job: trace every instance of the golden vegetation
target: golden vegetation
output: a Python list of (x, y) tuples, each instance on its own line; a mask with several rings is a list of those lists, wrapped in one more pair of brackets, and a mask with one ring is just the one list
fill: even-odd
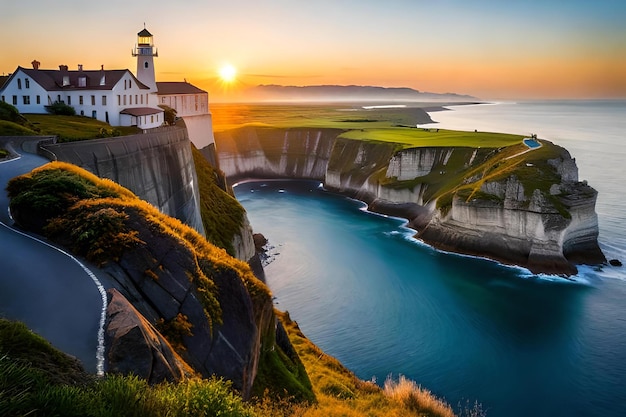
[[(108, 377), (94, 386), (85, 388), (69, 385), (50, 387), (43, 383), (26, 391), (23, 404), (27, 413), (30, 406), (44, 401), (61, 413), (77, 410), (75, 405), (95, 407), (92, 415), (105, 415), (111, 404), (123, 405), (115, 410), (131, 409), (139, 415), (183, 415), (208, 410), (231, 416), (300, 416), (304, 417), (353, 416), (453, 416), (450, 407), (413, 383), (403, 378), (396, 383), (388, 382), (383, 390), (372, 382), (362, 381), (334, 358), (327, 355), (305, 337), (289, 315), (277, 312), (300, 359), (269, 356), (264, 366), (274, 367), (279, 362), (293, 368), (291, 372), (302, 373), (294, 369), (304, 365), (317, 401), (299, 402), (271, 395), (261, 396), (254, 404), (244, 404), (227, 383), (219, 380), (191, 380), (176, 384), (162, 384), (152, 387), (134, 377)], [(247, 264), (228, 255), (225, 250), (211, 244), (193, 229), (170, 217), (162, 214), (147, 202), (140, 200), (129, 191), (110, 181), (101, 179), (73, 165), (62, 163), (50, 163), (25, 176), (14, 179), (9, 187), (11, 196), (24, 198), (23, 205), (28, 203), (25, 193), (36, 199), (44, 198), (46, 190), (36, 186), (38, 178), (45, 180), (49, 190), (61, 190), (62, 203), (70, 208), (54, 216), (49, 229), (74, 245), (78, 252), (105, 262), (107, 254), (114, 257), (145, 243), (134, 228), (134, 220), (141, 219), (148, 224), (152, 232), (169, 236), (175, 240), (181, 249), (193, 254), (197, 268), (188, 272), (188, 277), (194, 282), (203, 301), (209, 323), (220, 322), (220, 307), (215, 295), (216, 288), (211, 278), (215, 273), (231, 271), (244, 282), (254, 300), (260, 304), (270, 302), (271, 294), (267, 286), (255, 277)], [(157, 324), (175, 345), (194, 330), (185, 315), (180, 314), (171, 320)], [(38, 372), (26, 367), (17, 369), (16, 378), (29, 378)], [(161, 266), (155, 259), (155, 265), (149, 271), (155, 275)], [(50, 181), (53, 177), (61, 178), (61, 185)], [(0, 382), (8, 386), (14, 382), (0, 378)], [(278, 380), (286, 380), (282, 373), (277, 373)], [(84, 197), (68, 192), (70, 188)], [(118, 253), (110, 247), (117, 245)]]
[(334, 358), (326, 354), (303, 335), (296, 322), (291, 320), (288, 313), (277, 312), (283, 323), (293, 345), (302, 360), (311, 380), (318, 404), (307, 406), (296, 404), (282, 404), (280, 410), (275, 410), (266, 402), (259, 405), (262, 416), (340, 417), (359, 417), (363, 416), (380, 417), (425, 416), (449, 417), (454, 415), (450, 406), (413, 382), (402, 377), (397, 383), (390, 381), (383, 389), (374, 383), (361, 380)]

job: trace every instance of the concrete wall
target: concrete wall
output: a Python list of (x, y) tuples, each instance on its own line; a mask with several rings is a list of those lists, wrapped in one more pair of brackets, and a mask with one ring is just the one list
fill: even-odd
[(155, 129), (145, 134), (68, 143), (44, 145), (45, 150), (53, 153), (59, 161), (71, 162), (101, 177), (110, 179), (133, 191), (136, 195), (154, 205), (162, 212), (178, 219), (194, 228), (204, 235), (199, 205), (198, 183), (187, 130), (183, 127), (173, 127)]

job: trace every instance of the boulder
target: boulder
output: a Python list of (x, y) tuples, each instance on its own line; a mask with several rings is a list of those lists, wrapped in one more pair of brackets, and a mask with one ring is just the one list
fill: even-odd
[(106, 356), (106, 372), (125, 374), (133, 374), (145, 379), (152, 384), (167, 381), (178, 381), (193, 374), (192, 370), (174, 350), (164, 337), (131, 305), (121, 293), (114, 289), (107, 290), (109, 301), (106, 314), (105, 334)]

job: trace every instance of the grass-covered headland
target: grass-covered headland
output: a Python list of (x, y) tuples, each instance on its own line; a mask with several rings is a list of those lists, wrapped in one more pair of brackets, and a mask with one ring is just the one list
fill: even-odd
[[(390, 380), (382, 388), (373, 383), (360, 380), (333, 358), (326, 355), (302, 334), (294, 321), (285, 314), (280, 315), (289, 338), (300, 360), (294, 360), (294, 354), (273, 350), (261, 357), (256, 397), (245, 403), (228, 381), (215, 377), (205, 379), (190, 377), (177, 383), (163, 383), (152, 385), (134, 376), (108, 375), (100, 379), (85, 373), (77, 362), (56, 350), (21, 324), (0, 320), (0, 409), (4, 415), (55, 416), (321, 416), (452, 416), (452, 409), (412, 382), (402, 378), (396, 381)], [(268, 288), (255, 278), (248, 266), (208, 242), (191, 229), (135, 197), (131, 192), (108, 180), (103, 180), (69, 164), (54, 162), (11, 181), (8, 187), (16, 220), (47, 235), (96, 263), (111, 262), (128, 251), (145, 244), (135, 227), (139, 221), (147, 221), (152, 229), (176, 237), (182, 251), (190, 251), (196, 256), (198, 268), (188, 276), (202, 292), (207, 319), (219, 324), (221, 311), (209, 273), (202, 268), (213, 264), (212, 271), (232, 270), (240, 277), (253, 298), (271, 297)], [(302, 390), (309, 381), (314, 400)], [(465, 411), (479, 415), (476, 408)]]
[(0, 136), (27, 136), (50, 135), (58, 136), (59, 142), (66, 142), (134, 134), (140, 132), (135, 126), (126, 127), (114, 127), (108, 124), (86, 116), (46, 114), (20, 114), (16, 108), (7, 103), (0, 101)]

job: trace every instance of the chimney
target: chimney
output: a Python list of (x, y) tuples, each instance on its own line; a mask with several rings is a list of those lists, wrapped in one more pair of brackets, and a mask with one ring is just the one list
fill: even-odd
[(101, 70), (100, 85), (103, 86), (106, 84), (106, 80), (105, 75), (106, 74), (104, 70), (104, 65), (101, 65)]
[(83, 71), (83, 66), (82, 64), (78, 64), (78, 71)]
[(40, 62), (36, 60), (34, 60), (30, 63), (32, 64), (34, 70), (38, 70), (40, 66)]
[(66, 65), (59, 65), (59, 70), (62, 72), (67, 72), (68, 70), (68, 66)]

